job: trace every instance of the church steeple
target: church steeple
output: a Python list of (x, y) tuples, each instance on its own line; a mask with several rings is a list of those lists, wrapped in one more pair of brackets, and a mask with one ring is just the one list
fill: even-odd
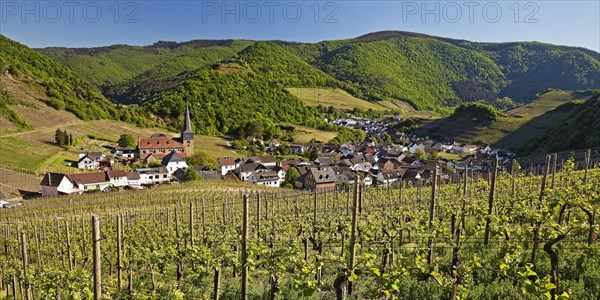
[(187, 150), (185, 151), (189, 152), (193, 152), (193, 146), (194, 132), (192, 129), (189, 108), (188, 104), (186, 102), (186, 108), (184, 122), (181, 134), (181, 139), (182, 143), (186, 146)]
[(189, 133), (193, 134), (194, 133), (191, 126), (191, 122), (190, 118), (189, 107), (187, 103), (186, 104), (186, 109), (185, 114), (184, 125), (182, 131), (182, 138), (185, 133)]

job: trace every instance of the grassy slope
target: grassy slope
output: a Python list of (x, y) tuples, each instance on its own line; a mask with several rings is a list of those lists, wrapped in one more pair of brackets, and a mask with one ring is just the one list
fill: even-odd
[(576, 149), (586, 149), (600, 147), (600, 93), (582, 103), (581, 102), (573, 104), (569, 115), (560, 122), (555, 124), (553, 128), (542, 135), (538, 135), (530, 137), (531, 141), (524, 148), (524, 152), (529, 153), (541, 153), (540, 149), (544, 149), (550, 151), (560, 151)]
[(450, 137), (460, 141), (471, 142), (479, 141), (492, 144), (498, 147), (518, 149), (523, 146), (528, 139), (543, 134), (556, 124), (567, 117), (571, 113), (569, 109), (555, 109), (561, 105), (573, 100), (583, 100), (591, 98), (591, 94), (587, 93), (583, 94), (560, 91), (551, 91), (541, 95), (529, 104), (506, 112), (504, 116), (497, 121), (488, 126), (477, 126), (467, 120), (454, 120), (447, 118), (432, 121), (424, 122), (418, 132), (422, 134), (429, 134), (442, 137)]
[(322, 105), (326, 107), (332, 106), (342, 110), (351, 110), (356, 107), (366, 110), (368, 109), (379, 110), (383, 110), (388, 109), (388, 107), (354, 97), (345, 91), (344, 90), (327, 88), (287, 88), (288, 91), (306, 103), (307, 105), (314, 106)]

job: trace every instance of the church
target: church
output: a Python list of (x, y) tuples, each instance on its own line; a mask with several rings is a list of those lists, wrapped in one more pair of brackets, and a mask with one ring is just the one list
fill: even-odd
[(192, 155), (194, 150), (194, 133), (192, 129), (189, 110), (189, 106), (186, 103), (185, 117), (183, 126), (180, 137), (170, 137), (163, 134), (154, 134), (148, 138), (138, 138), (138, 145), (136, 150), (137, 158), (146, 163), (153, 161), (162, 161), (163, 158), (173, 151), (183, 158)]

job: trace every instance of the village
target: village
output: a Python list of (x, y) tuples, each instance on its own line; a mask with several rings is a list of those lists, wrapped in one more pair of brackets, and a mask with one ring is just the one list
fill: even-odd
[[(363, 173), (363, 185), (389, 185), (400, 181), (423, 183), (430, 179), (434, 168), (438, 168), (444, 178), (449, 179), (465, 168), (484, 171), (492, 167), (494, 159), (499, 159), (501, 164), (508, 163), (515, 153), (494, 150), (488, 145), (476, 145), (447, 141), (438, 141), (428, 138), (404, 133), (387, 126), (392, 122), (402, 120), (397, 113), (392, 117), (378, 121), (370, 119), (349, 116), (331, 121), (335, 125), (364, 131), (367, 137), (364, 141), (343, 143), (339, 145), (316, 143), (289, 143), (289, 155), (281, 156), (279, 151), (283, 143), (277, 139), (266, 142), (250, 136), (246, 138), (249, 143), (260, 145), (265, 152), (260, 155), (253, 155), (241, 158), (217, 157), (216, 170), (205, 166), (190, 166), (186, 159), (194, 153), (194, 132), (191, 125), (189, 110), (186, 106), (184, 123), (179, 137), (170, 137), (164, 134), (154, 134), (146, 138), (138, 138), (136, 147), (115, 147), (109, 156), (100, 152), (81, 152), (75, 165), (79, 169), (87, 172), (69, 174), (52, 172), (45, 173), (40, 185), (40, 193), (42, 197), (77, 194), (89, 192), (105, 192), (121, 189), (141, 189), (164, 184), (186, 182), (190, 172), (196, 177), (206, 181), (227, 180), (239, 181), (258, 185), (314, 191), (332, 190), (339, 186), (354, 184), (358, 173)], [(114, 170), (115, 161), (132, 166), (130, 170)]]

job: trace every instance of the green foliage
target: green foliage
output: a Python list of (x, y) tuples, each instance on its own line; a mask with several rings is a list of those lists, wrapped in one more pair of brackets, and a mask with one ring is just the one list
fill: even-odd
[(22, 118), (15, 111), (11, 109), (9, 105), (19, 104), (19, 101), (11, 97), (2, 89), (0, 89), (0, 116), (4, 118), (10, 122), (14, 125), (19, 129), (27, 129), (31, 128), (31, 125), (27, 123), (27, 121)]
[(201, 179), (200, 175), (198, 174), (194, 168), (190, 166), (186, 171), (184, 174), (183, 179), (184, 183), (185, 182), (193, 181)]
[(189, 166), (205, 166), (211, 169), (217, 169), (217, 165), (216, 161), (209, 156), (206, 152), (200, 151), (196, 151), (191, 155), (185, 158), (188, 165)]
[(451, 118), (458, 119), (472, 120), (477, 123), (484, 124), (489, 124), (496, 121), (502, 115), (497, 109), (492, 106), (488, 104), (478, 103), (470, 103), (468, 104), (464, 104), (456, 108)]
[(294, 167), (291, 167), (287, 170), (284, 183), (293, 186), (296, 179), (300, 177), (301, 175), (299, 171)]
[(338, 135), (333, 140), (329, 141), (329, 143), (338, 145), (350, 141), (362, 141), (366, 138), (366, 134), (361, 130), (351, 129), (344, 127), (337, 127)]
[(55, 133), (55, 143), (59, 146), (68, 146), (72, 145), (73, 141), (71, 133), (70, 135), (66, 130), (57, 129)]
[(148, 167), (153, 168), (157, 167), (161, 167), (162, 166), (161, 162), (157, 161), (151, 161), (148, 163)]
[(134, 148), (137, 146), (137, 142), (135, 138), (130, 134), (121, 134), (118, 141), (117, 142), (120, 147), (126, 147), (128, 146)]
[(576, 107), (569, 117), (554, 127), (546, 134), (540, 137), (533, 138), (526, 144), (522, 150), (523, 153), (530, 153), (535, 152), (539, 149), (546, 149), (550, 152), (579, 149), (588, 149), (600, 146), (600, 107), (600, 93), (597, 93), (595, 96), (583, 103), (579, 103), (569, 102), (557, 108), (557, 110), (564, 109), (564, 106)]

